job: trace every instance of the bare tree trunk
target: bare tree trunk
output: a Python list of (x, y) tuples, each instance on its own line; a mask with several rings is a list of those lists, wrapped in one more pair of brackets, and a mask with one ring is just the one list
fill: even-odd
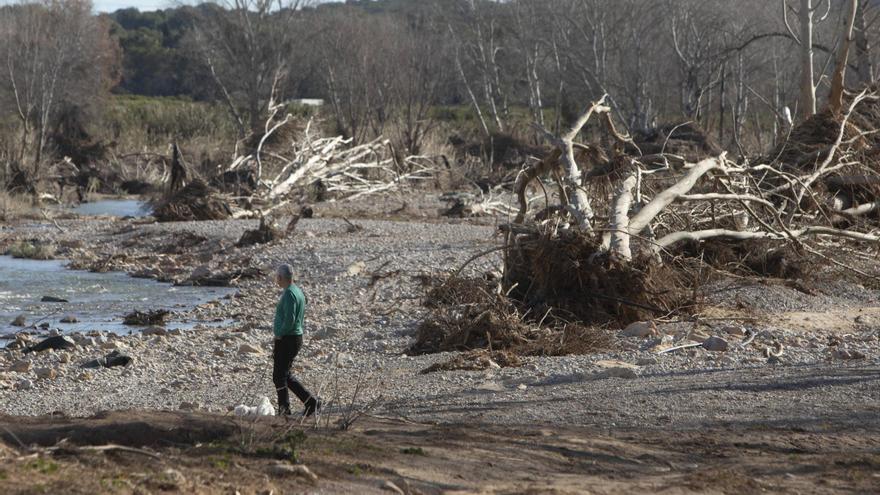
[(843, 104), (842, 100), (843, 96), (849, 51), (853, 38), (854, 26), (857, 15), (859, 0), (850, 0), (849, 14), (846, 19), (844, 38), (841, 44), (837, 57), (837, 64), (832, 79), (831, 91), (829, 98), (829, 108), (835, 115), (839, 113)]
[(873, 80), (873, 68), (871, 58), (870, 48), (865, 17), (866, 15), (866, 7), (865, 2), (859, 2), (855, 20), (855, 54), (858, 70), (858, 79), (859, 85), (864, 86), (870, 84)]
[(814, 12), (812, 0), (800, 0), (800, 10), (798, 11), (800, 28), (800, 48), (801, 70), (799, 112), (805, 119), (816, 113), (816, 102), (814, 76), (813, 43), (813, 18)]

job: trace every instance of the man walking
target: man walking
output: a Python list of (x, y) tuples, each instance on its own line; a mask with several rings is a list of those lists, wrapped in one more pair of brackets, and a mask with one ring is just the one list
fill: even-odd
[(303, 328), (306, 299), (301, 289), (293, 283), (293, 270), (289, 264), (282, 264), (277, 269), (275, 279), (277, 285), (284, 290), (277, 305), (274, 320), (273, 380), (278, 396), (278, 411), (280, 416), (287, 416), (291, 414), (288, 389), (290, 389), (305, 406), (303, 417), (310, 417), (321, 409), (321, 400), (313, 396), (291, 373), (291, 366), (303, 343)]

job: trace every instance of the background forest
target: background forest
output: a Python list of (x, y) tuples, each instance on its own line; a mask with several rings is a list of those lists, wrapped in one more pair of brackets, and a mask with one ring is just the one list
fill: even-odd
[[(265, 131), (273, 106), (283, 103), (292, 115), (317, 116), (323, 132), (363, 143), (382, 135), (408, 154), (455, 154), (467, 144), (488, 164), (500, 160), (509, 143), (538, 144), (535, 122), (554, 132), (568, 127), (588, 105), (606, 93), (616, 123), (632, 135), (649, 135), (664, 126), (686, 122), (697, 124), (722, 147), (743, 156), (768, 151), (783, 138), (793, 122), (816, 111), (803, 90), (811, 85), (820, 107), (830, 88), (836, 53), (845, 37), (849, 2), (816, 0), (779, 1), (633, 0), (387, 0), (313, 4), (307, 1), (237, 0), (146, 12), (130, 9), (95, 16), (88, 0), (24, 2), (0, 8), (0, 54), (5, 69), (0, 80), (0, 173), (8, 188), (32, 189), (35, 182), (61, 161), (80, 167), (118, 167), (130, 154), (168, 153), (170, 142), (179, 142), (185, 154), (207, 163), (230, 161), (236, 151), (254, 144)], [(852, 88), (872, 82), (875, 74), (879, 8), (871, 2), (859, 3), (846, 83)]]

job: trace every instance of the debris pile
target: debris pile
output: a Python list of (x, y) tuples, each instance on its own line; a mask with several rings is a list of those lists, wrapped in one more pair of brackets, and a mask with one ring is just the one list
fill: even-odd
[(162, 197), (152, 203), (153, 215), (159, 222), (186, 221), (223, 220), (232, 217), (232, 210), (228, 202), (224, 199), (212, 188), (200, 179), (195, 179), (181, 189), (171, 195)]
[(435, 283), (428, 291), (425, 304), (434, 310), (419, 324), (415, 342), (408, 351), (412, 354), (424, 354), (440, 352), (486, 350), (490, 352), (503, 351), (521, 355), (561, 355), (587, 353), (607, 348), (611, 345), (611, 337), (603, 330), (565, 322), (548, 314), (527, 313), (521, 310), (522, 305), (513, 299), (496, 292), (485, 280), (452, 277)]

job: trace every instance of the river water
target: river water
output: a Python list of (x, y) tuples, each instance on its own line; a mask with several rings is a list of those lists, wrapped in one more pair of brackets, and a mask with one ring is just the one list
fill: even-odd
[(82, 203), (68, 211), (81, 215), (92, 216), (142, 217), (146, 216), (150, 214), (150, 209), (148, 205), (140, 200), (132, 199), (120, 199), (116, 200), (103, 200), (92, 202)]
[[(133, 278), (123, 273), (93, 273), (84, 271), (66, 270), (64, 261), (57, 260), (45, 261), (14, 259), (8, 256), (0, 256), (0, 337), (23, 330), (10, 324), (19, 315), (25, 315), (28, 325), (45, 323), (66, 333), (96, 330), (125, 334), (137, 328), (121, 325), (124, 315), (135, 310), (145, 311), (153, 309), (184, 310), (209, 301), (220, 299), (236, 290), (229, 288), (179, 287), (150, 280)], [(68, 303), (45, 303), (40, 301), (45, 295), (65, 299)], [(61, 319), (69, 315), (75, 316), (77, 323), (60, 323)], [(196, 321), (175, 325), (182, 329), (200, 322)]]

